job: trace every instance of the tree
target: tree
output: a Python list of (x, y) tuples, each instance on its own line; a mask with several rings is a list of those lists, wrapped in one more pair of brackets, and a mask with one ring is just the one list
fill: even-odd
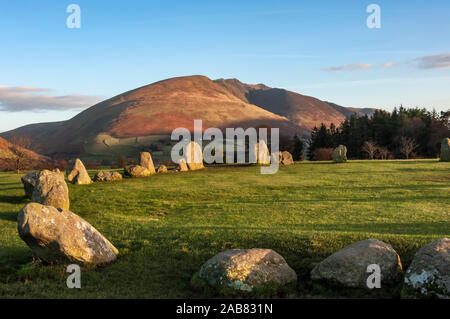
[(9, 140), (10, 144), (9, 149), (14, 155), (14, 164), (17, 174), (19, 174), (21, 170), (25, 168), (25, 162), (29, 159), (30, 155), (28, 150), (32, 145), (32, 141), (29, 136), (21, 135), (13, 135)]
[(391, 155), (389, 151), (386, 147), (377, 147), (376, 149), (376, 153), (380, 159), (385, 160), (389, 158), (390, 158)]
[(362, 151), (368, 154), (369, 158), (369, 159), (373, 160), (377, 149), (377, 147), (375, 143), (371, 141), (365, 141), (362, 147)]
[(408, 160), (410, 155), (418, 146), (414, 139), (408, 137), (402, 136), (400, 140), (400, 147), (399, 149), (402, 155), (403, 154), (406, 158)]
[(303, 154), (304, 144), (302, 140), (296, 135), (294, 137), (294, 143), (292, 155), (294, 160), (298, 160), (302, 161), (303, 159)]

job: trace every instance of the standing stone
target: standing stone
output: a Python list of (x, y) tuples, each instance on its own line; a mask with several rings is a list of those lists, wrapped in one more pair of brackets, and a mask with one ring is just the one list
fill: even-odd
[(58, 169), (52, 171), (46, 170), (40, 171), (31, 197), (31, 201), (45, 205), (68, 210), (70, 206), (69, 197), (69, 193), (67, 185), (64, 178), (64, 174), (59, 171)]
[(122, 180), (122, 176), (121, 174), (117, 172), (101, 171), (100, 170), (94, 177), (94, 181), (99, 182), (103, 182), (118, 181)]
[(370, 274), (367, 271), (367, 267), (372, 264), (378, 264), (381, 270), (381, 284), (382, 288), (393, 287), (398, 286), (402, 280), (402, 266), (399, 255), (395, 251), (392, 246), (376, 239), (369, 239), (360, 241), (346, 247), (333, 254), (318, 264), (311, 272), (311, 279), (323, 281), (333, 284), (339, 284), (346, 287), (368, 289), (367, 283), (367, 279)]
[(146, 177), (151, 175), (156, 174), (156, 173), (152, 159), (151, 154), (148, 152), (141, 152), (140, 155), (140, 165), (131, 165), (126, 167), (125, 170), (124, 174), (131, 177)]
[(346, 146), (342, 145), (339, 145), (338, 147), (334, 149), (333, 154), (333, 161), (338, 163), (342, 163), (347, 161), (347, 150)]
[(80, 185), (84, 185), (92, 183), (92, 181), (88, 174), (84, 165), (81, 160), (77, 158), (70, 168), (68, 168), (66, 172), (68, 181), (74, 184)]
[(195, 170), (202, 169), (204, 168), (203, 161), (203, 155), (202, 150), (199, 144), (193, 141), (191, 141), (186, 147), (186, 161), (188, 166), (190, 170)]
[(145, 168), (151, 172), (151, 174), (155, 174), (156, 173), (151, 155), (149, 152), (141, 152), (140, 155), (140, 166), (144, 167)]
[(167, 173), (168, 171), (167, 167), (164, 165), (160, 165), (157, 170), (157, 173)]
[(286, 166), (294, 164), (293, 158), (291, 154), (287, 151), (282, 151), (284, 152), (280, 152), (280, 162), (281, 164)]
[(254, 152), (256, 160), (258, 165), (270, 165), (270, 158), (271, 158), (269, 150), (264, 140), (260, 140), (259, 143), (255, 144), (254, 148)]
[(39, 176), (39, 172), (33, 172), (22, 177), (21, 180), (23, 184), (26, 197), (31, 198), (32, 196), (33, 191), (35, 187)]
[(117, 259), (118, 250), (92, 226), (82, 218), (67, 210), (58, 209), (51, 206), (46, 206), (36, 203), (29, 203), (18, 213), (18, 229), (19, 235), (32, 250), (35, 256), (40, 259), (50, 263), (55, 262), (80, 262), (86, 264), (105, 264), (113, 261)]
[(176, 165), (175, 170), (178, 171), (183, 172), (188, 171), (188, 167), (185, 160), (184, 159), (180, 159), (179, 163)]
[(440, 154), (440, 159), (441, 161), (450, 162), (450, 140), (449, 138), (445, 138), (442, 140)]
[(406, 273), (405, 279), (405, 283), (408, 288), (422, 295), (429, 297), (434, 297), (450, 299), (450, 238), (442, 238), (431, 243), (419, 249)]
[(284, 258), (274, 251), (269, 249), (255, 249), (242, 250), (236, 249), (224, 251), (216, 255), (207, 261), (201, 268), (199, 273), (199, 277), (211, 285), (221, 285), (230, 287), (236, 290), (247, 291), (253, 291), (254, 288), (262, 288), (269, 285), (277, 285), (282, 286), (296, 281), (297, 277), (295, 272), (286, 262)]

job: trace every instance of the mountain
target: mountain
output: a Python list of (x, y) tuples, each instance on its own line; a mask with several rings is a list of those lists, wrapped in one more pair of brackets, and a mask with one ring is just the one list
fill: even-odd
[[(11, 149), (13, 145), (8, 141), (1, 137), (0, 138), (0, 159), (14, 159), (16, 156), (12, 150)], [(26, 154), (27, 158), (35, 160), (47, 160), (49, 159), (32, 151), (21, 147), (18, 147), (19, 150), (25, 154)]]
[(299, 134), (305, 137), (314, 126), (323, 123), (340, 123), (348, 115), (343, 113), (355, 112), (345, 108), (340, 110), (323, 101), (286, 90), (267, 87), (262, 84), (252, 85), (243, 83), (236, 79), (221, 79), (213, 81), (204, 76), (187, 76), (164, 80), (129, 91), (99, 103), (85, 110), (69, 120), (60, 122), (32, 124), (4, 133), (0, 135), (7, 138), (13, 135), (30, 135), (43, 154), (63, 157), (84, 156), (111, 157), (124, 154), (135, 153), (139, 150), (152, 146), (152, 150), (158, 157), (158, 152), (170, 154), (170, 135), (173, 129), (183, 127), (193, 130), (193, 121), (197, 119), (203, 120), (203, 128), (216, 127), (223, 129), (227, 127), (280, 127), (280, 135), (291, 136)]
[(333, 123), (337, 125), (347, 118), (354, 114), (361, 116), (365, 114), (372, 115), (375, 109), (368, 109), (346, 108), (333, 103), (322, 101), (316, 98), (283, 89), (268, 87), (262, 84), (254, 85), (250, 85), (243, 83), (236, 79), (219, 79), (215, 81), (245, 102), (256, 105), (271, 112), (285, 117), (299, 126), (304, 128), (311, 129), (323, 123), (327, 125)]

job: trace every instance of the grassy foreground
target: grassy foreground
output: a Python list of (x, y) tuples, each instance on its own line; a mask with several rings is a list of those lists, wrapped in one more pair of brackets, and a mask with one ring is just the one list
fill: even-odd
[(412, 161), (352, 161), (342, 164), (304, 162), (288, 167), (282, 167), (276, 175), (260, 175), (258, 167), (235, 167), (207, 168), (201, 171), (160, 175), (139, 179), (126, 179), (122, 182), (100, 183), (84, 186), (69, 185), (71, 210), (88, 221), (110, 240), (120, 251), (118, 261), (106, 268), (82, 273), (82, 289), (68, 289), (66, 285), (67, 275), (62, 267), (44, 266), (32, 260), (31, 251), (18, 236), (16, 219), (18, 211), (27, 203), (19, 175), (12, 173), (0, 173), (0, 298), (16, 297), (35, 298), (179, 298), (213, 297), (193, 290), (190, 285), (191, 277), (207, 259), (224, 250), (234, 248), (271, 248), (282, 255), (299, 276), (299, 284), (293, 297), (339, 296), (339, 292), (318, 292), (313, 289), (308, 275), (314, 264), (346, 245), (362, 239), (376, 238), (390, 243), (401, 256), (404, 267), (408, 266), (417, 249), (434, 239), (450, 236), (450, 163), (442, 163), (435, 160)]

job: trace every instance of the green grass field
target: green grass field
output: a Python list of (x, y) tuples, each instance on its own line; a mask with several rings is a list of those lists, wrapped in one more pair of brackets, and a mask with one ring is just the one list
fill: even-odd
[(326, 162), (306, 162), (283, 168), (275, 175), (261, 175), (256, 166), (210, 168), (200, 171), (159, 175), (140, 179), (126, 179), (122, 182), (96, 183), (85, 186), (69, 185), (71, 204), (71, 211), (83, 217), (108, 238), (121, 251), (117, 262), (105, 268), (82, 272), (82, 289), (67, 289), (66, 284), (67, 275), (63, 267), (42, 265), (32, 261), (31, 251), (18, 236), (16, 219), (18, 211), (29, 201), (25, 198), (19, 175), (12, 173), (0, 173), (0, 297), (51, 298), (181, 298), (214, 297), (192, 289), (190, 279), (205, 261), (217, 253), (230, 248), (271, 248), (281, 254), (298, 274), (299, 282), (296, 292), (287, 297), (304, 297), (341, 296), (338, 291), (315, 292), (309, 280), (309, 272), (315, 263), (347, 245), (362, 239), (375, 238), (391, 243), (401, 257), (406, 268), (418, 248), (438, 238), (450, 236), (450, 164), (434, 160), (411, 161), (351, 161), (345, 164), (334, 164)]

